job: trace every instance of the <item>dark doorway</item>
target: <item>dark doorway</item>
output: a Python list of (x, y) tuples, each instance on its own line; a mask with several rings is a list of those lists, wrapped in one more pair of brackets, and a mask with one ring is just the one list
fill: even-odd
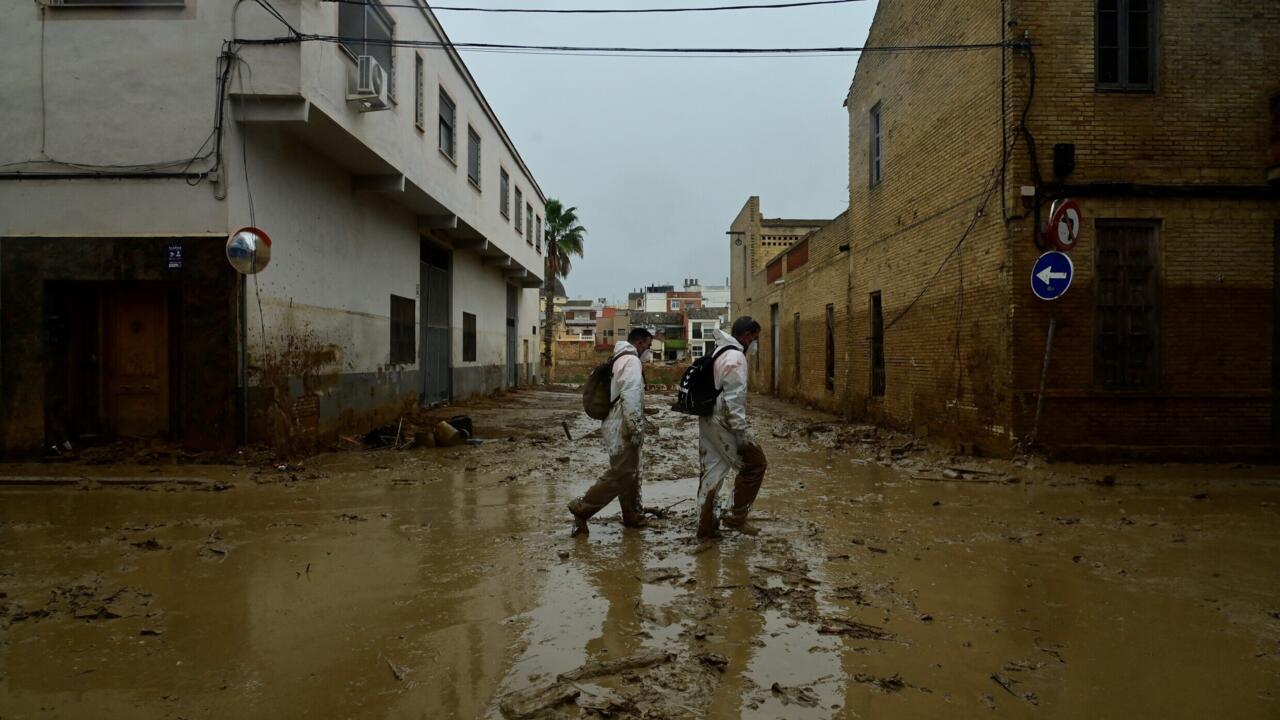
[(882, 301), (881, 292), (872, 292), (870, 299), (871, 333), (870, 343), (871, 363), (870, 397), (883, 397), (886, 392), (886, 376), (884, 342), (884, 327)]
[(1272, 324), (1273, 328), (1272, 347), (1272, 428), (1273, 443), (1276, 449), (1280, 451), (1280, 220), (1276, 220), (1274, 226), (1273, 251), (1273, 309)]
[(449, 253), (423, 240), (421, 247), (420, 281), (421, 295), (419, 350), (420, 373), (422, 380), (422, 403), (429, 406), (447, 402), (450, 398), (450, 275), (449, 270), (450, 262)]
[(778, 304), (772, 304), (771, 309), (771, 349), (770, 382), (771, 393), (777, 395), (780, 372), (780, 360), (781, 356), (780, 349), (781, 336), (780, 317), (780, 309)]
[(519, 385), (518, 372), (518, 336), (517, 327), (520, 289), (508, 284), (507, 289), (506, 347), (506, 354), (507, 386), (512, 387)]
[(46, 289), (45, 339), (50, 352), (45, 364), (46, 410), (46, 435), (56, 441), (75, 439), (88, 442), (98, 437), (151, 437), (175, 435), (179, 322), (174, 309), (182, 304), (177, 290), (157, 284), (71, 283), (50, 283)]
[(825, 386), (828, 391), (834, 391), (835, 379), (835, 346), (834, 333), (835, 329), (834, 312), (834, 305), (828, 304), (825, 310), (826, 324), (825, 347)]
[(165, 292), (153, 290), (125, 290), (111, 293), (106, 298), (104, 317), (105, 376), (104, 381), (105, 418), (108, 429), (115, 436), (153, 437), (167, 434), (170, 429), (170, 358), (172, 354), (169, 329), (169, 309)]

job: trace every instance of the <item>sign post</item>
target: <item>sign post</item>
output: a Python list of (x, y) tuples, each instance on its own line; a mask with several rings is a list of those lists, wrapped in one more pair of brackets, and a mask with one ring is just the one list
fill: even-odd
[[(1043, 301), (1055, 301), (1066, 293), (1072, 282), (1074, 274), (1074, 264), (1064, 252), (1052, 251), (1042, 254), (1033, 267), (1031, 280), (1032, 292)], [(1044, 358), (1031, 438), (1032, 445), (1036, 442), (1042, 414), (1053, 341), (1056, 329), (1056, 317), (1052, 312), (1047, 334)]]

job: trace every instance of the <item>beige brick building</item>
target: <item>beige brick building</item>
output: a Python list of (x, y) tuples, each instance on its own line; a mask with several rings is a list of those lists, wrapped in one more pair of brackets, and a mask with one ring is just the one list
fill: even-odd
[[(976, 445), (998, 454), (1032, 438), (1050, 320), (1055, 328), (1038, 442), (1057, 453), (1148, 452), (1165, 455), (1229, 449), (1243, 453), (1268, 453), (1275, 443), (1274, 392), (1279, 371), (1272, 352), (1277, 292), (1275, 255), (1280, 251), (1280, 190), (1276, 184), (1276, 101), (1280, 91), (1280, 4), (1222, 2), (1209, 14), (1189, 4), (1122, 0), (1058, 3), (1024, 0), (886, 0), (879, 4), (868, 46), (971, 46), (946, 50), (863, 54), (849, 93), (850, 204), (846, 214), (780, 245), (766, 239), (757, 198), (751, 198), (730, 227), (733, 312), (757, 317), (766, 329), (751, 380), (756, 388), (850, 415)], [(1070, 253), (1076, 273), (1071, 290), (1054, 303), (1038, 300), (1030, 291), (1031, 267), (1046, 247), (1039, 231), (1054, 199), (1077, 199), (1084, 213), (1079, 240)]]

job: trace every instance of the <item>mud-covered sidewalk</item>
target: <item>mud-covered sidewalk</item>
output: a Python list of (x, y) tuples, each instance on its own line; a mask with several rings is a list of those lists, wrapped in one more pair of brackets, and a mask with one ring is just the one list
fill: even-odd
[(536, 390), (466, 407), (484, 444), (469, 448), (333, 452), (290, 468), (213, 466), (0, 466), (0, 584), (0, 718), (180, 718), (769, 717), (1055, 717), (1272, 718), (1280, 716), (1280, 475), (1277, 468), (1177, 466), (1089, 467), (948, 458), (915, 442), (755, 397), (753, 419), (771, 462), (756, 516), (763, 534), (700, 545), (693, 541), (697, 425), (663, 409), (650, 416), (657, 430), (646, 447), (644, 504), (670, 511), (648, 531), (623, 530), (614, 505), (594, 521), (590, 537), (571, 538), (565, 503), (588, 486), (605, 465), (597, 430), (572, 394)]

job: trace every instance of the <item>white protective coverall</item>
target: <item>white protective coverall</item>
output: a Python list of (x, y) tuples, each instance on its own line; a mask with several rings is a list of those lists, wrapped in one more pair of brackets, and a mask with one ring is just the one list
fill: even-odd
[[(731, 508), (725, 516), (725, 523), (731, 526), (740, 526), (744, 521), (758, 493), (767, 464), (751, 430), (747, 417), (748, 364), (745, 350), (737, 340), (718, 329), (714, 333), (717, 356), (713, 370), (715, 387), (721, 391), (712, 416), (699, 418), (701, 474), (698, 496), (700, 519), (698, 535), (702, 536), (714, 534), (719, 524), (718, 493), (725, 480), (733, 473), (737, 473), (732, 492)], [(724, 347), (734, 348), (721, 353)]]
[(582, 498), (570, 504), (570, 509), (581, 519), (588, 518), (598, 512), (616, 497), (620, 499), (624, 524), (635, 524), (644, 520), (641, 504), (639, 467), (643, 438), (644, 413), (643, 402), (645, 383), (643, 376), (643, 365), (634, 346), (626, 341), (617, 341), (613, 352), (614, 360), (611, 387), (611, 399), (614, 403), (602, 426), (602, 435), (611, 466)]

